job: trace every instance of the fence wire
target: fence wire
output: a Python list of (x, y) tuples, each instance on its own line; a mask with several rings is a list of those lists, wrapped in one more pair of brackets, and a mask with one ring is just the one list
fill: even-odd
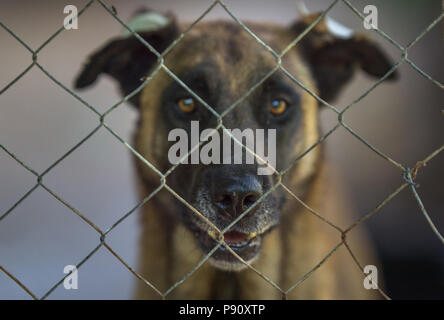
[[(356, 227), (371, 217), (406, 188), (410, 188), (418, 207), (436, 236), (444, 245), (444, 238), (431, 219), (417, 191), (415, 180), (420, 169), (444, 150), (444, 144), (411, 168), (403, 165), (390, 157), (357, 133), (344, 120), (344, 114), (378, 86), (402, 64), (406, 63), (421, 75), (442, 90), (444, 90), (443, 84), (433, 78), (408, 58), (408, 51), (437, 24), (443, 19), (444, 13), (440, 14), (421, 34), (405, 47), (401, 45), (379, 28), (371, 29), (400, 50), (401, 57), (387, 73), (341, 111), (318, 96), (297, 79), (281, 64), (282, 58), (341, 1), (364, 22), (365, 16), (347, 0), (335, 0), (296, 38), (280, 53), (276, 52), (246, 26), (228, 7), (223, 0), (215, 0), (203, 12), (164, 52), (158, 52), (135, 31), (121, 20), (113, 7), (105, 4), (103, 0), (90, 0), (78, 13), (78, 18), (95, 2), (101, 5), (105, 11), (157, 56), (158, 64), (136, 89), (102, 113), (69, 88), (60, 82), (38, 62), (38, 53), (65, 30), (63, 25), (42, 44), (34, 50), (5, 24), (0, 21), (0, 26), (5, 30), (31, 53), (31, 63), (0, 91), (0, 96), (17, 82), (34, 67), (38, 68), (51, 80), (96, 114), (99, 124), (81, 140), (48, 167), (40, 173), (33, 169), (9, 150), (5, 145), (0, 144), (0, 148), (36, 178), (36, 184), (5, 212), (0, 217), (0, 224), (19, 205), (38, 188), (42, 188), (79, 217), (98, 233), (98, 243), (76, 266), (77, 270), (103, 246), (136, 277), (150, 287), (163, 299), (190, 277), (194, 273), (222, 246), (240, 261), (280, 292), (283, 299), (293, 290), (320, 268), (342, 245), (346, 248), (356, 265), (364, 275), (363, 267), (350, 247), (346, 235)], [(167, 73), (215, 116), (218, 124), (209, 136), (221, 129), (261, 163), (266, 162), (235, 137), (223, 124), (223, 118), (243, 101), (258, 87), (273, 74), (280, 70), (292, 81), (337, 115), (337, 123), (315, 143), (294, 160), (287, 168), (279, 171), (273, 168), (278, 181), (250, 207), (239, 216), (228, 226), (222, 230), (218, 228), (201, 213), (172, 189), (166, 182), (166, 177), (172, 173), (179, 164), (174, 165), (165, 173), (161, 172), (112, 129), (105, 121), (108, 115), (143, 89), (161, 69)], [(340, 228), (305, 203), (282, 182), (282, 177), (301, 159), (339, 128), (343, 127), (354, 137), (379, 156), (399, 169), (404, 182), (371, 210), (345, 229)], [(275, 67), (221, 114), (217, 112), (175, 75), (164, 63), (164, 58), (186, 35), (194, 26), (217, 6), (223, 8), (230, 17), (258, 43), (275, 57), (276, 61)], [(260, 271), (240, 257), (224, 240), (224, 233), (245, 216), (269, 194), (280, 187), (309, 211), (313, 215), (337, 231), (341, 239), (321, 261), (287, 289), (281, 287)], [(213, 229), (218, 244), (192, 269), (164, 292), (162, 292), (124, 261), (106, 242), (107, 235), (126, 219), (162, 190), (167, 190)], [(106, 130), (158, 175), (161, 185), (104, 231), (44, 183), (44, 177), (94, 135), (102, 126)], [(0, 264), (0, 270), (25, 291), (33, 299), (46, 299), (57, 289), (72, 272), (68, 273), (39, 298), (18, 279)], [(204, 140), (191, 149), (182, 159), (187, 157), (204, 143)], [(377, 288), (384, 299), (391, 299), (384, 291)]]

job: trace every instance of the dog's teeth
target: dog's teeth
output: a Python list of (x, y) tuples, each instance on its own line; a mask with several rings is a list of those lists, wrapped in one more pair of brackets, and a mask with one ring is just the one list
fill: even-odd
[(248, 237), (248, 241), (249, 240), (253, 238), (256, 237), (257, 233), (255, 232), (251, 233), (249, 233)]
[[(247, 240), (237, 244), (238, 245), (242, 245), (249, 241), (257, 236), (257, 232), (252, 232), (254, 233), (249, 233), (246, 238), (246, 239)], [(212, 239), (217, 240), (218, 240), (218, 236), (216, 232), (212, 230), (208, 230), (207, 233)]]
[(213, 230), (208, 230), (207, 232), (210, 237), (216, 240), (217, 240), (217, 237), (216, 232), (212, 231)]

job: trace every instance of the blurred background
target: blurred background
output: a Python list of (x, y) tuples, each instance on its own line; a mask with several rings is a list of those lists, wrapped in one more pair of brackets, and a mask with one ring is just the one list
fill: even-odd
[[(98, 233), (40, 186), (0, 222), (0, 263), (39, 297), (64, 277), (63, 267), (77, 264), (100, 243)], [(40, 174), (86, 136), (99, 124), (99, 118), (81, 103), (57, 85), (38, 68), (34, 67), (0, 96), (0, 143)], [(405, 166), (412, 166), (442, 145), (444, 140), (443, 91), (404, 62), (399, 68), (400, 80), (394, 83), (383, 83), (346, 113), (345, 120), (355, 131), (380, 150)], [(377, 247), (388, 294), (393, 298), (444, 298), (444, 247), (425, 220), (408, 187), (364, 224)], [(102, 128), (44, 177), (44, 184), (103, 230), (110, 226), (138, 203), (131, 152), (107, 131)], [(344, 184), (351, 194), (357, 218), (364, 216), (404, 182), (400, 170), (374, 153), (344, 129), (339, 129), (326, 140), (327, 156), (340, 170)], [(81, 65), (90, 53), (110, 38), (122, 33), (122, 26), (98, 4), (94, 3), (79, 19), (79, 30), (64, 30), (39, 53), (37, 61), (59, 81), (70, 88)], [(63, 23), (65, 5), (72, 4), (80, 9), (88, 2), (83, 0), (60, 1), (2, 0), (0, 4), (0, 20), (33, 49), (39, 48)], [(60, 285), (49, 299), (125, 299), (131, 297), (135, 277), (104, 248), (100, 248), (79, 270), (79, 290), (66, 290)], [(379, 27), (404, 47), (411, 42), (441, 14), (441, 0), (374, 0), (370, 3), (360, 0), (351, 2), (362, 12), (365, 5), (370, 4), (377, 6)], [(418, 191), (428, 212), (439, 230), (444, 231), (444, 156), (442, 152), (419, 172), (417, 181), (420, 185)], [(0, 148), (0, 217), (36, 184), (36, 178)], [(270, 21), (287, 25), (297, 18), (297, 1), (225, 0), (228, 7), (242, 20)], [(125, 21), (142, 5), (162, 12), (173, 11), (181, 21), (194, 21), (212, 2), (207, 0), (191, 0), (133, 1), (107, 0), (107, 4), (116, 8), (119, 17)], [(441, 21), (409, 50), (408, 55), (413, 62), (440, 83), (444, 83), (443, 56), (443, 25)], [(0, 27), (0, 89), (4, 88), (32, 62), (31, 54), (4, 29)], [(138, 212), (134, 212), (108, 235), (107, 242), (130, 266), (136, 267), (138, 228)], [(101, 77), (95, 87), (77, 93), (102, 113), (120, 99), (116, 84), (109, 77)], [(107, 119), (109, 126), (130, 143), (138, 112), (125, 103), (111, 113)], [(368, 89), (375, 81), (360, 72), (334, 105), (342, 109)], [(365, 33), (362, 21), (340, 0), (328, 15), (346, 26)], [(0, 271), (0, 299), (26, 299), (31, 298), (7, 276)], [(402, 53), (388, 41), (373, 33), (375, 39), (396, 62)], [(321, 114), (324, 133), (335, 124), (336, 116), (326, 108)], [(311, 0), (306, 2), (310, 12), (325, 9), (332, 1)], [(216, 6), (204, 20), (219, 18), (231, 19), (220, 6)]]

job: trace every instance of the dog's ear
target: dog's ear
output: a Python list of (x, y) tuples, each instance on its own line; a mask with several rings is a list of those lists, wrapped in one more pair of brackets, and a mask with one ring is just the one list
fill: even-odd
[[(392, 68), (393, 64), (380, 47), (376, 43), (366, 36), (362, 34), (357, 34), (327, 17), (323, 19), (307, 34), (303, 37), (297, 46), (301, 48), (302, 55), (310, 67), (318, 88), (320, 97), (326, 101), (330, 101), (334, 99), (347, 82), (351, 79), (356, 70), (360, 68), (369, 75), (378, 78), (383, 76)], [(306, 15), (301, 21), (295, 23), (292, 27), (292, 31), (297, 37), (318, 18), (319, 14)], [(396, 70), (387, 79), (393, 80), (397, 77)]]
[[(121, 37), (113, 39), (100, 49), (92, 54), (75, 81), (75, 89), (85, 88), (93, 83), (101, 73), (109, 74), (119, 82), (121, 90), (124, 96), (128, 95), (135, 89), (142, 84), (144, 78), (148, 72), (156, 63), (158, 59), (154, 53), (138, 39), (127, 31)], [(148, 10), (143, 9), (138, 11), (135, 17), (130, 21), (129, 26), (134, 30), (159, 53), (166, 49), (179, 35), (179, 28), (174, 17), (170, 13), (167, 17)], [(136, 106), (139, 104), (139, 93), (129, 100)]]

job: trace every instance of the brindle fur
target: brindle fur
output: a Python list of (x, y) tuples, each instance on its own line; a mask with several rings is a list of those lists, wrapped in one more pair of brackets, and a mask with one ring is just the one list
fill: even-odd
[[(214, 21), (197, 24), (165, 58), (165, 63), (178, 77), (197, 70), (207, 72), (205, 83), (209, 92), (218, 93), (218, 100), (209, 102), (220, 113), (240, 97), (275, 66), (277, 60), (235, 22)], [(280, 205), (279, 216), (280, 224), (264, 236), (261, 253), (252, 265), (284, 290), (288, 289), (319, 263), (341, 240), (342, 234), (315, 216), (298, 201), (279, 188), (277, 199), (286, 198)], [(363, 36), (358, 35), (351, 39), (339, 39), (330, 34), (323, 21), (282, 59), (282, 65), (309, 89), (327, 101), (331, 101), (359, 67), (371, 75), (380, 77), (390, 69), (390, 63), (377, 46)], [(197, 265), (204, 255), (198, 247), (194, 235), (177, 216), (194, 215), (166, 190), (162, 190), (143, 206), (141, 216), (141, 233), (138, 271), (163, 293)], [(347, 227), (353, 220), (340, 186), (323, 156), (320, 145), (301, 158), (283, 178), (283, 183), (308, 205), (336, 225)], [(167, 298), (190, 299), (278, 299), (283, 297), (276, 288), (248, 268), (237, 272), (223, 271), (206, 262), (192, 275), (169, 294)], [(167, 140), (168, 132), (173, 127), (166, 119), (167, 107), (163, 103), (166, 90), (175, 82), (165, 71), (161, 70), (132, 101), (140, 110), (140, 119), (134, 140), (137, 151), (163, 173), (171, 167), (167, 157), (170, 144)], [(101, 72), (108, 73), (119, 81), (124, 94), (128, 94), (140, 84), (140, 78), (154, 68), (156, 61), (154, 56), (134, 38), (114, 40), (94, 54), (77, 80), (76, 86), (80, 88), (91, 84)], [(334, 255), (297, 287), (288, 293), (288, 299), (375, 298), (375, 293), (363, 288), (363, 275), (342, 245)], [(299, 118), (282, 139), (285, 143), (278, 147), (278, 170), (291, 164), (294, 159), (317, 142), (320, 137), (318, 118), (319, 102), (308, 93), (278, 71), (282, 79), (298, 93), (300, 98)], [(318, 16), (312, 15), (289, 27), (255, 23), (248, 24), (249, 28), (276, 51), (280, 52)], [(161, 53), (185, 28), (171, 18), (172, 22), (162, 29), (140, 34)], [(245, 102), (230, 112), (223, 120), (227, 127), (256, 128), (260, 127), (251, 115), (252, 105)], [(160, 177), (141, 161), (136, 159), (141, 198), (145, 197), (160, 185)], [(364, 264), (377, 264), (363, 231), (351, 232), (350, 244)], [(192, 179), (187, 176), (193, 170), (168, 176), (167, 184), (193, 205), (200, 199), (191, 199), (184, 189), (191, 188)], [(136, 298), (156, 299), (161, 297), (141, 281), (137, 283)], [(215, 126), (216, 122), (208, 121), (207, 127)]]

